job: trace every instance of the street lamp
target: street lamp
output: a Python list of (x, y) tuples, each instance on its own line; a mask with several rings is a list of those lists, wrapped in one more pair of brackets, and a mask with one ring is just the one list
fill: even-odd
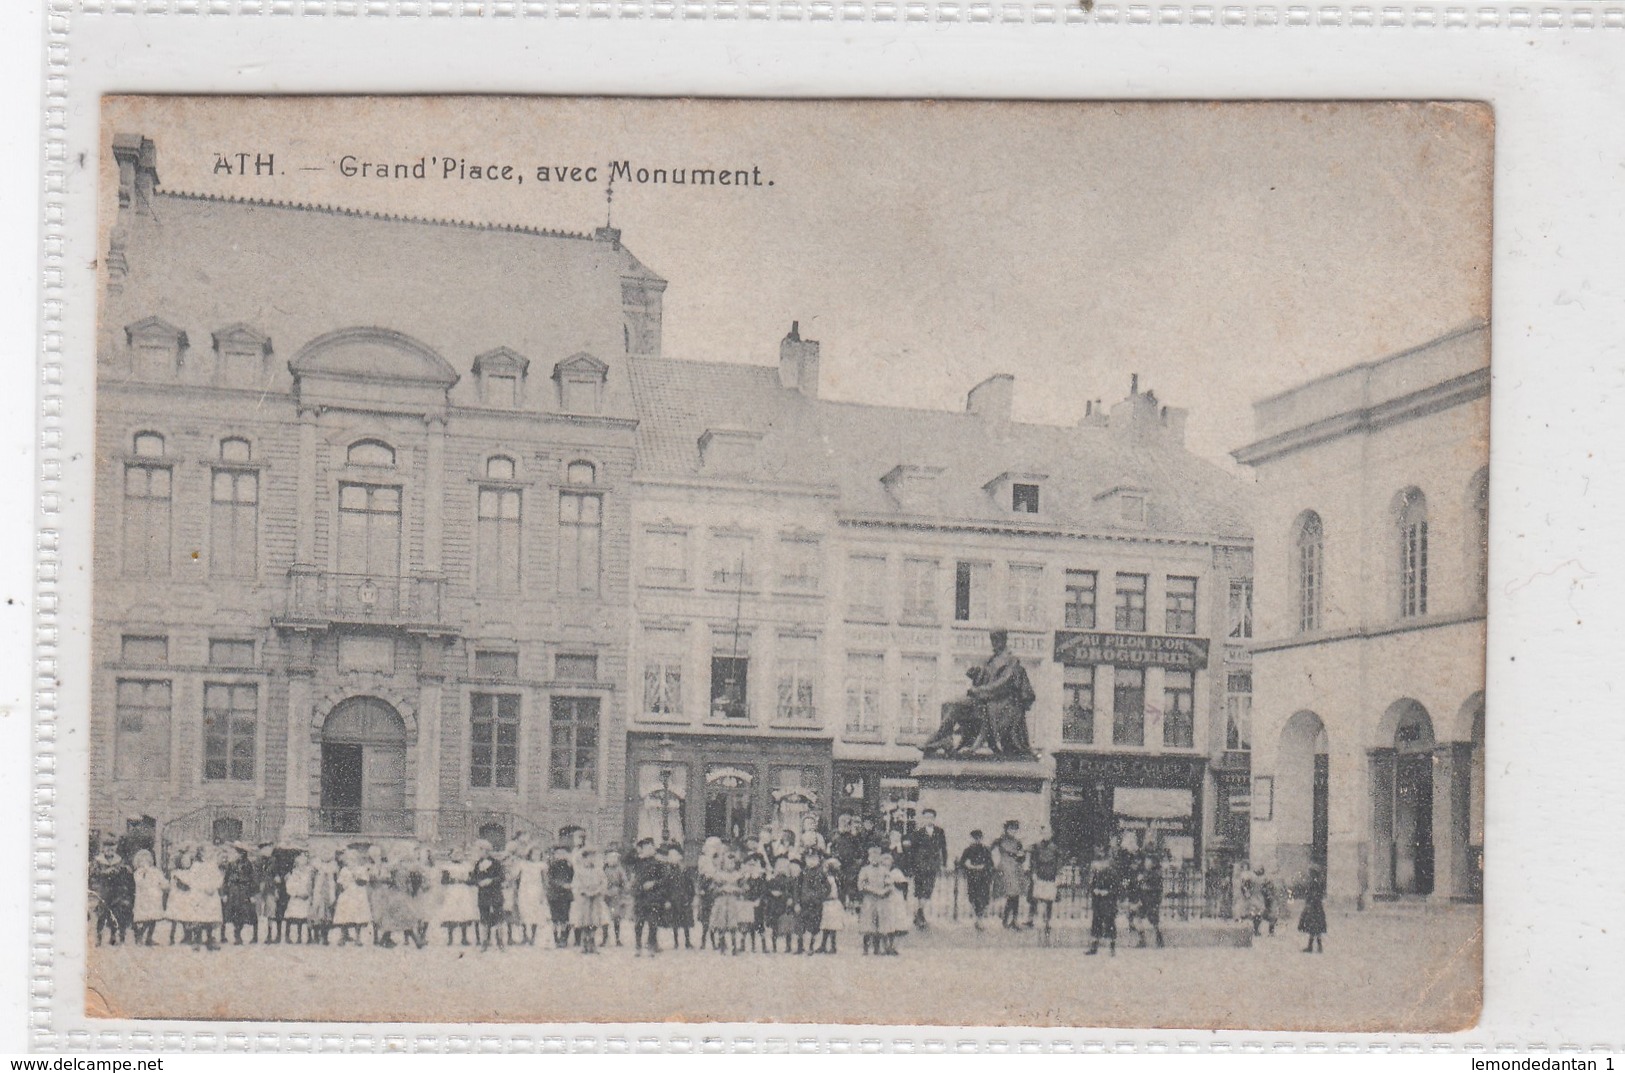
[(663, 843), (670, 841), (670, 802), (671, 796), (670, 785), (673, 774), (674, 744), (669, 736), (663, 735), (659, 743), (659, 777), (662, 791), (661, 802), (661, 831)]

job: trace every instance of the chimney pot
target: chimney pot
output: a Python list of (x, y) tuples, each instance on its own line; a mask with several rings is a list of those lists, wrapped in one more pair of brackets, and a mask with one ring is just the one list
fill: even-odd
[(780, 343), (780, 376), (781, 386), (794, 389), (809, 397), (818, 397), (820, 345), (816, 340), (802, 339), (799, 333), (799, 321), (793, 321), (790, 331)]

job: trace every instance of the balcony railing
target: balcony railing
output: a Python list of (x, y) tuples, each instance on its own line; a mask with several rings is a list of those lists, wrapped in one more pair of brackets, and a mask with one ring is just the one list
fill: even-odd
[(423, 575), (380, 575), (337, 573), (295, 565), (290, 571), (285, 618), (289, 620), (403, 625), (414, 624), (440, 623), (444, 578)]

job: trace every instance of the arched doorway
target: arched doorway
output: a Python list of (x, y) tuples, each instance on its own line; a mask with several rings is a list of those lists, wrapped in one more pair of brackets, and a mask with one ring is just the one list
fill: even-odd
[(318, 827), (325, 832), (351, 834), (409, 834), (412, 829), (406, 807), (406, 725), (393, 706), (375, 697), (354, 697), (334, 707), (323, 725), (321, 741), (321, 803)]
[(1434, 814), (1434, 752), (1436, 744), (1432, 721), (1424, 706), (1407, 697), (1392, 704), (1383, 717), (1378, 746), (1372, 752), (1373, 837), (1379, 893), (1426, 895), (1433, 892), (1435, 880)]
[(1299, 885), (1307, 879), (1310, 865), (1317, 865), (1325, 869), (1328, 860), (1330, 771), (1329, 764), (1329, 740), (1324, 724), (1316, 713), (1305, 710), (1297, 713), (1285, 724), (1282, 730), (1275, 775), (1274, 814), (1279, 827), (1276, 869), (1290, 884)]

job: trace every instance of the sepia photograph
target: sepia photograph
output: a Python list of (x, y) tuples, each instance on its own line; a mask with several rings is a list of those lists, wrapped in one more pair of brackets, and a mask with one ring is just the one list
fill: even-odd
[(90, 818), (84, 1012), (99, 1019), (434, 1023), (760, 1022), (1448, 1033), (1475, 1025), (1482, 1003), (1493, 109), (1466, 101), (1205, 102), (109, 96), (101, 100), (92, 593), (86, 771)]

